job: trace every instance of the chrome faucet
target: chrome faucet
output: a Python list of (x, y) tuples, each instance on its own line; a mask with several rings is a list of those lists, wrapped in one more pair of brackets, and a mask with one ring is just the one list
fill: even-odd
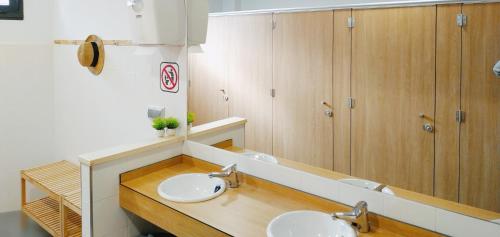
[(216, 177), (221, 177), (226, 178), (229, 184), (229, 187), (234, 188), (240, 187), (239, 186), (239, 182), (237, 169), (237, 165), (236, 164), (232, 164), (227, 166), (222, 169), (222, 172), (214, 172), (209, 174), (210, 179), (211, 178)]
[(333, 213), (332, 216), (335, 219), (341, 219), (347, 221), (357, 228), (361, 233), (366, 233), (370, 231), (370, 227), (368, 221), (368, 212), (367, 203), (364, 201), (359, 201), (355, 206), (351, 212), (345, 212)]

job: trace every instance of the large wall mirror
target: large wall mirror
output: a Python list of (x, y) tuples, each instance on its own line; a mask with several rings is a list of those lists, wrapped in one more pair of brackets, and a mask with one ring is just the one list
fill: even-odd
[[(404, 6), (370, 4), (363, 8), (366, 1), (215, 1), (211, 3), (206, 43), (189, 49), (189, 111), (196, 113), (194, 126), (230, 117), (242, 117), (248, 119), (245, 132), (245, 147), (225, 148), (252, 156), (260, 154), (265, 159), (276, 158), (278, 164), (321, 174), (355, 185), (380, 191), (491, 221), (500, 220), (500, 79), (495, 76), (493, 68), (500, 58), (500, 3), (464, 3)], [(357, 3), (353, 8), (345, 4)]]

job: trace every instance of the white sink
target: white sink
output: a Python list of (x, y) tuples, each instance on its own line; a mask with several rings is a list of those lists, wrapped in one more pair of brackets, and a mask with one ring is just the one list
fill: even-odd
[(275, 218), (270, 222), (267, 228), (267, 236), (270, 237), (356, 237), (357, 235), (355, 230), (346, 222), (342, 220), (335, 220), (329, 215), (325, 213), (313, 211), (294, 211), (286, 213)]
[[(342, 179), (338, 181), (355, 186), (367, 189), (374, 190), (381, 184), (379, 183), (368, 180), (360, 179)], [(386, 187), (384, 187), (381, 192), (384, 193), (392, 195), (394, 195), (394, 193), (390, 188)]]
[(226, 190), (226, 185), (224, 180), (220, 178), (209, 178), (208, 174), (196, 173), (184, 174), (175, 176), (165, 180), (158, 185), (157, 191), (160, 196), (170, 201), (187, 203), (188, 202), (200, 202), (215, 198), (222, 194)]
[(270, 155), (262, 153), (250, 152), (244, 152), (243, 155), (252, 159), (253, 159), (265, 162), (274, 164), (278, 164), (278, 162), (276, 158)]

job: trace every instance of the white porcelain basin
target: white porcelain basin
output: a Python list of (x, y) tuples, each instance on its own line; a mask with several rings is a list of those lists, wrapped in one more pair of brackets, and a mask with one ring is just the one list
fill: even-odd
[(170, 201), (179, 202), (200, 202), (215, 198), (222, 194), (226, 190), (226, 185), (224, 180), (220, 178), (209, 178), (208, 174), (196, 173), (184, 174), (175, 176), (165, 180), (158, 185), (157, 191), (160, 196)]
[(262, 153), (250, 152), (244, 152), (243, 155), (252, 159), (253, 159), (257, 160), (274, 164), (278, 164), (278, 162), (276, 158), (270, 155)]
[[(338, 181), (355, 186), (367, 189), (374, 190), (381, 184), (379, 183), (368, 180), (360, 179), (342, 179)], [(382, 192), (387, 194), (394, 195), (394, 193), (390, 188), (386, 187), (385, 186), (382, 190)]]
[(313, 211), (294, 211), (286, 213), (275, 218), (270, 222), (267, 228), (267, 236), (270, 237), (356, 237), (357, 235), (355, 230), (346, 222), (342, 220), (335, 220), (329, 215), (325, 213)]

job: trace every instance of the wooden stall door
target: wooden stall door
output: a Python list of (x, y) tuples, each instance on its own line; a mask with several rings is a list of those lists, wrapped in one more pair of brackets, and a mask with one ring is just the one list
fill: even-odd
[(355, 101), (352, 113), (352, 175), (427, 194), (433, 195), (434, 155), (434, 133), (424, 131), (423, 126), (427, 123), (434, 127), (435, 87), (435, 48), (436, 6), (432, 7), (421, 7), (354, 10), (353, 15), (356, 24), (352, 30), (352, 95)]
[(351, 131), (351, 109), (346, 104), (347, 98), (351, 96), (350, 92), (351, 80), (351, 30), (347, 26), (348, 17), (351, 17), (351, 8), (344, 10), (335, 10), (334, 15), (334, 33), (333, 56), (333, 108), (334, 114), (333, 118), (334, 134), (334, 171), (350, 175), (351, 173), (350, 135)]
[(272, 98), (271, 94), (272, 84), (272, 14), (259, 14), (257, 15), (248, 15), (232, 16), (228, 17), (228, 23), (227, 28), (228, 34), (227, 55), (227, 68), (229, 103), (229, 116), (236, 116), (246, 118), (248, 121), (245, 128), (245, 148), (246, 148), (269, 154), (272, 154)]
[(500, 79), (495, 77), (492, 71), (493, 65), (500, 60), (500, 3), (492, 4), (475, 4), (463, 6), (463, 14), (467, 16), (467, 24), (463, 27), (462, 40), (463, 57), (462, 62), (462, 78), (461, 97), (462, 109), (465, 113), (465, 120), (461, 126), (460, 149), (460, 202), (489, 210), (500, 212)]
[[(273, 149), (274, 155), (316, 166), (333, 170), (333, 119), (324, 114), (325, 109), (332, 106), (332, 78), (333, 12), (328, 10), (323, 12), (285, 13), (275, 15), (276, 27), (273, 32), (273, 83), (276, 90), (273, 106)], [(322, 105), (322, 101), (326, 102), (328, 106)]]
[(226, 118), (228, 117), (228, 104), (224, 97), (224, 92), (227, 93), (226, 78), (226, 66), (227, 60), (226, 53), (226, 49), (228, 41), (227, 37), (228, 33), (227, 28), (227, 17), (209, 17), (208, 28), (206, 44), (200, 46), (203, 52), (195, 52), (190, 47), (188, 56), (189, 64), (189, 70), (188, 111), (196, 113), (196, 119), (193, 125), (198, 125)]
[(441, 5), (437, 6), (437, 17), (436, 80), (436, 107), (435, 130), (435, 179), (434, 196), (453, 201), (458, 202), (459, 176), (459, 124), (456, 120), (456, 113), (460, 108), (460, 88), (461, 66), (461, 28), (457, 25), (456, 18), (462, 11), (461, 4), (452, 5)]

